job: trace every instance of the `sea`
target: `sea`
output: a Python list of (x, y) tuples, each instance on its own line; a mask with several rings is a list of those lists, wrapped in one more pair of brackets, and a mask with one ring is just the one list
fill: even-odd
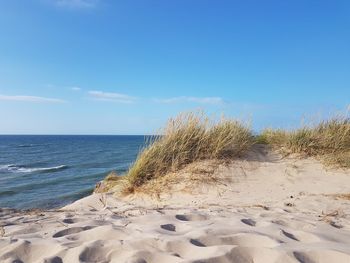
[(116, 171), (120, 175), (124, 174), (135, 160), (139, 152), (145, 144), (145, 136), (116, 136), (50, 135), (0, 135), (0, 208), (6, 207), (20, 209), (30, 209), (34, 208), (49, 209), (60, 207), (91, 194), (96, 184), (112, 171)]

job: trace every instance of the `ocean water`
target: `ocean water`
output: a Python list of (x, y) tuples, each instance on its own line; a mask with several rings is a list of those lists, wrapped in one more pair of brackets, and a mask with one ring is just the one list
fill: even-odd
[(136, 158), (137, 154), (144, 144), (145, 140), (144, 136), (73, 136), (9, 135), (0, 135), (0, 207), (7, 207), (24, 209), (35, 208), (53, 208), (65, 205), (90, 194), (96, 183), (104, 178), (110, 171), (114, 170), (119, 174), (125, 173)]

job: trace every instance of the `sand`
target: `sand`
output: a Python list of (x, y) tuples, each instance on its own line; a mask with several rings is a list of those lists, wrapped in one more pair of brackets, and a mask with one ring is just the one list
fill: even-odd
[(176, 180), (156, 194), (157, 198), (139, 194), (117, 199), (112, 193), (102, 194), (94, 194), (58, 210), (24, 212), (10, 209), (0, 209), (0, 262), (49, 262), (53, 263), (66, 262), (131, 262), (139, 263), (180, 262), (319, 262), (350, 262), (350, 171), (326, 168), (315, 159), (290, 157), (284, 158), (275, 153), (268, 153), (263, 146), (256, 149), (243, 159), (221, 166), (208, 176), (216, 180), (204, 182), (194, 181), (200, 171), (196, 172), (195, 176), (187, 171), (178, 174)]

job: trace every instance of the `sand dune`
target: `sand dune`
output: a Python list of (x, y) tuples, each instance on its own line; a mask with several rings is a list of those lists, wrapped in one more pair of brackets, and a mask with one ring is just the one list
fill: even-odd
[(151, 198), (139, 193), (125, 198), (116, 198), (111, 194), (94, 194), (56, 211), (40, 211), (24, 212), (7, 209), (0, 210), (1, 229), (0, 234), (0, 262), (119, 262), (151, 263), (168, 262), (299, 262), (307, 263), (320, 262), (350, 262), (350, 202), (349, 198), (350, 172), (346, 170), (325, 169), (319, 162), (313, 159), (283, 158), (276, 154), (267, 153), (265, 148), (257, 148), (242, 160), (236, 161), (228, 166), (221, 166), (214, 172), (215, 182), (195, 182), (188, 171), (178, 174), (178, 182), (166, 186), (166, 191), (157, 192), (157, 198)]

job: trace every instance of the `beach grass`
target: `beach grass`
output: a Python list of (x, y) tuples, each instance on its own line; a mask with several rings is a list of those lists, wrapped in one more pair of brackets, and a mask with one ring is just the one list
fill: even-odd
[[(350, 168), (350, 118), (339, 116), (310, 125), (305, 125), (300, 128), (291, 130), (279, 129), (265, 129), (254, 137), (249, 124), (235, 120), (224, 118), (217, 120), (208, 117), (202, 112), (191, 112), (180, 114), (174, 118), (168, 120), (164, 128), (159, 131), (159, 135), (148, 136), (145, 147), (140, 151), (135, 161), (124, 176), (108, 176), (100, 189), (113, 189), (118, 186), (118, 192), (126, 193), (132, 193), (148, 184), (157, 186), (157, 182), (172, 181), (169, 175), (176, 176), (177, 172), (191, 164), (206, 160), (212, 161), (217, 164), (228, 162), (243, 155), (255, 144), (266, 144), (286, 156), (292, 154), (298, 154), (302, 157), (314, 157), (322, 161), (325, 165)], [(197, 173), (196, 177), (200, 180), (201, 175)], [(163, 179), (158, 181), (154, 179)]]
[(126, 176), (129, 184), (128, 191), (133, 192), (136, 188), (141, 186), (153, 179), (161, 177), (170, 172), (175, 172), (189, 164), (201, 160), (209, 160), (213, 159), (226, 161), (239, 156), (250, 148), (254, 141), (249, 125), (244, 124), (239, 121), (223, 118), (218, 121), (213, 121), (204, 114), (199, 112), (191, 112), (178, 115), (176, 118), (170, 119), (164, 129), (162, 129), (159, 136), (154, 136), (140, 153), (135, 162), (130, 168)]
[(342, 167), (350, 167), (350, 119), (347, 117), (338, 116), (330, 119), (322, 121), (315, 125), (306, 126), (293, 130), (289, 131), (278, 129), (264, 129), (258, 137), (257, 135), (257, 142), (269, 144), (287, 154), (294, 153), (305, 154), (303, 155), (316, 157), (323, 161), (325, 164), (334, 165)]

